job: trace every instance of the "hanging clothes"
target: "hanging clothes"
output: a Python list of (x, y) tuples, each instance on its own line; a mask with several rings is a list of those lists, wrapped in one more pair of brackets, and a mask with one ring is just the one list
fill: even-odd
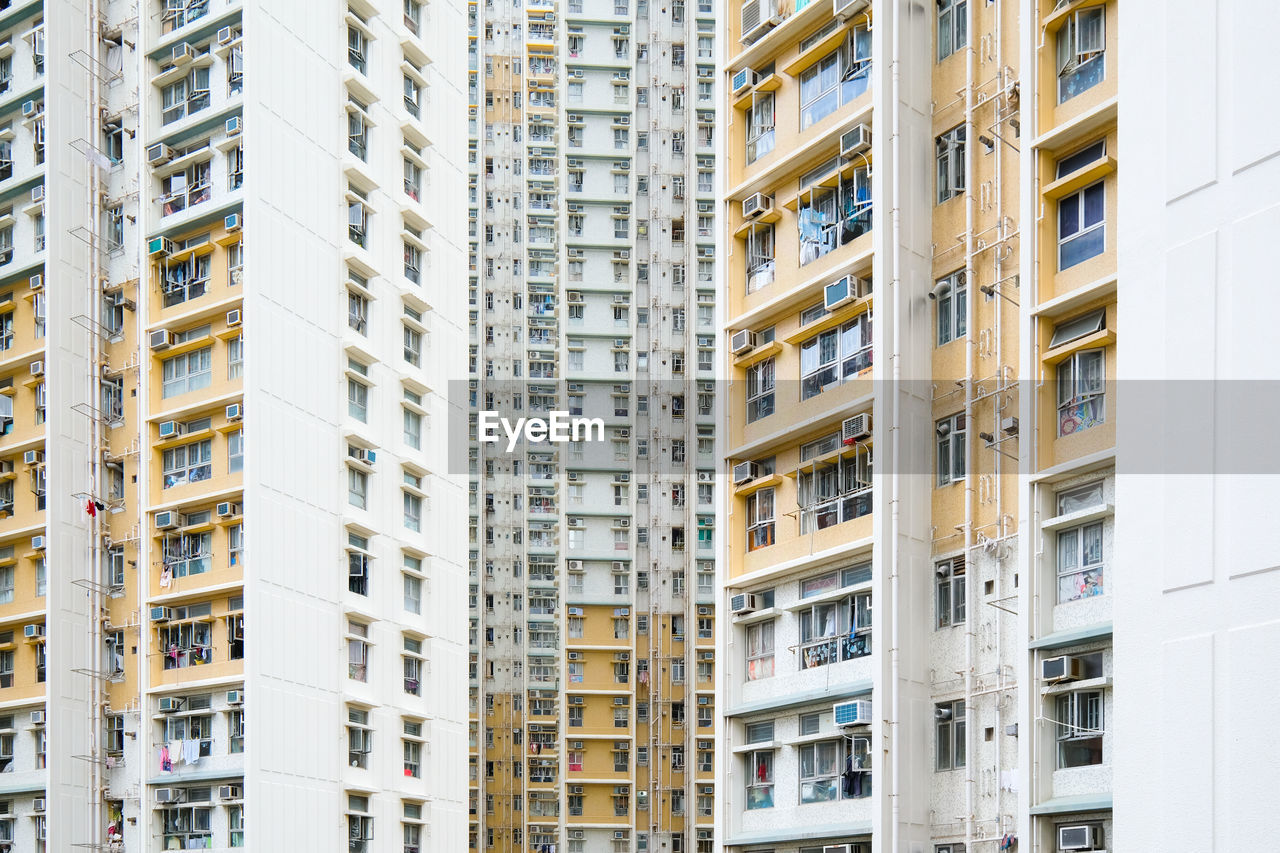
[(96, 518), (98, 508), (97, 507), (95, 502), (91, 499), (86, 501), (86, 513), (92, 518)]
[(200, 750), (201, 742), (197, 739), (187, 739), (182, 742), (183, 759), (186, 764), (193, 765), (197, 763), (200, 757)]
[(172, 772), (172, 763), (167, 745), (160, 748), (160, 766), (161, 772)]

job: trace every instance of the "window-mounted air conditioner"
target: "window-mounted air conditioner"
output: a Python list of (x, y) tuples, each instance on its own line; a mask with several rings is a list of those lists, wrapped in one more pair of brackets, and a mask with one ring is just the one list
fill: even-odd
[(46, 724), (46, 712), (43, 710), (34, 710), (30, 712), (30, 723), (34, 726), (40, 726)]
[(153, 166), (158, 166), (166, 164), (173, 159), (173, 153), (171, 148), (167, 145), (163, 143), (158, 143), (147, 147), (146, 154), (148, 163)]
[(228, 326), (237, 326), (241, 324), (242, 320), (242, 311), (239, 309), (234, 309), (226, 313), (226, 322)]
[(619, 662), (630, 662), (630, 654), (624, 652), (615, 654), (614, 659)]
[(159, 700), (159, 710), (164, 713), (172, 713), (180, 710), (184, 701), (177, 697), (161, 697)]
[(221, 502), (216, 505), (217, 516), (224, 518), (236, 516), (240, 514), (240, 508), (238, 504), (233, 502)]
[(707, 471), (699, 471), (697, 474), (697, 481), (700, 483), (710, 483), (714, 482), (714, 476), (713, 472)]
[(38, 110), (38, 103), (34, 100), (26, 100), (22, 106), (22, 115), (25, 117), (29, 117), (37, 114)]
[(31, 544), (32, 549), (36, 551), (44, 550), (46, 547), (46, 537), (43, 535), (37, 535), (32, 537)]
[(733, 615), (740, 615), (752, 613), (759, 609), (759, 599), (755, 594), (740, 593), (731, 597), (730, 604), (730, 610)]
[(181, 422), (171, 420), (165, 421), (159, 423), (159, 435), (162, 439), (175, 437), (182, 435), (185, 431), (185, 427)]
[(627, 840), (627, 832), (624, 830), (614, 830), (614, 840)]
[(149, 332), (149, 341), (150, 349), (154, 351), (164, 350), (173, 345), (173, 335), (166, 329), (159, 329)]
[(36, 813), (42, 813), (46, 811), (46, 798), (40, 797), (33, 799), (32, 811)]
[(762, 36), (783, 20), (777, 11), (777, 6), (774, 0), (747, 0), (743, 4), (741, 11), (741, 42), (745, 44), (753, 42)]
[(582, 794), (584, 790), (584, 786), (580, 785), (570, 785), (569, 788), (569, 793), (572, 794), (578, 795)]
[(194, 46), (186, 43), (181, 43), (173, 47), (171, 57), (173, 65), (178, 66), (187, 64), (191, 62), (196, 58), (196, 51)]
[(29, 290), (38, 290), (42, 288), (44, 284), (43, 279), (43, 274), (36, 273), (29, 278)]
[(239, 705), (243, 704), (244, 698), (244, 692), (240, 690), (232, 690), (227, 692), (226, 697), (227, 704), (232, 705)]
[(45, 371), (45, 364), (43, 360), (32, 361), (29, 367), (30, 371), (30, 375), (35, 376), (43, 375)]
[(150, 609), (150, 621), (157, 622), (166, 622), (171, 620), (173, 611), (169, 608), (161, 606), (155, 606)]
[(743, 330), (732, 333), (730, 349), (733, 355), (740, 355), (756, 347), (756, 336), (754, 332), (750, 330)]
[(235, 136), (241, 134), (243, 123), (242, 117), (238, 116), (234, 116), (227, 119), (225, 123), (225, 132), (227, 136)]
[(866, 295), (866, 285), (864, 281), (852, 276), (845, 276), (824, 286), (824, 307), (830, 311), (856, 300)]
[(32, 188), (30, 195), (30, 199), (33, 204), (43, 202), (45, 198), (45, 187), (43, 183)]
[(1041, 676), (1043, 681), (1050, 684), (1077, 680), (1083, 678), (1083, 662), (1078, 658), (1071, 656), (1061, 656), (1046, 659), (1041, 662)]
[(732, 470), (733, 481), (735, 485), (739, 485), (755, 479), (759, 476), (759, 465), (754, 462), (748, 461), (735, 464)]
[(23, 457), (23, 463), (28, 466), (41, 464), (44, 460), (44, 453), (40, 450), (29, 450), (24, 452)]
[(243, 415), (243, 404), (239, 403), (235, 403), (227, 406), (225, 412), (227, 420), (232, 421), (238, 421), (242, 419)]
[(224, 785), (218, 787), (218, 796), (220, 800), (238, 800), (242, 798), (242, 790), (240, 786), (236, 785)]
[(175, 246), (172, 240), (166, 237), (153, 237), (148, 242), (148, 253), (151, 258), (164, 257), (171, 255), (175, 252)]
[(174, 529), (180, 525), (181, 518), (179, 513), (172, 510), (157, 512), (155, 516), (155, 523), (156, 529), (161, 530)]
[(759, 82), (759, 76), (752, 68), (744, 68), (735, 73), (732, 78), (731, 89), (733, 94), (735, 95), (744, 90), (754, 86)]
[(834, 721), (837, 726), (846, 727), (871, 725), (872, 703), (867, 700), (854, 700), (850, 701), (835, 703), (833, 707)]
[(567, 118), (567, 122), (572, 124), (573, 123), (581, 124), (584, 120), (582, 114), (568, 114)]
[(773, 197), (758, 191), (742, 201), (742, 215), (744, 219), (748, 219), (755, 218), (770, 212), (773, 207)]
[(233, 213), (228, 215), (224, 219), (224, 229), (231, 232), (240, 231), (242, 224), (242, 215), (239, 213)]
[(846, 419), (842, 422), (841, 435), (843, 443), (850, 443), (871, 437), (871, 417), (869, 413), (863, 413)]
[(42, 624), (29, 624), (24, 627), (23, 634), (25, 639), (29, 640), (42, 638), (45, 634), (45, 626)]
[(1098, 825), (1063, 825), (1058, 827), (1058, 848), (1062, 851), (1097, 851), (1101, 843), (1101, 834)]
[(582, 660), (583, 656), (581, 652), (571, 651), (568, 654), (568, 660), (573, 661), (577, 661)]
[(183, 801), (183, 793), (182, 789), (176, 788), (157, 788), (155, 792), (156, 802), (159, 804), (175, 804)]
[(708, 616), (712, 615), (712, 608), (709, 606), (699, 606), (697, 611), (699, 616)]
[(223, 45), (228, 44), (234, 40), (234, 31), (232, 27), (224, 27), (217, 30), (216, 39), (218, 43)]
[(871, 127), (865, 123), (861, 123), (852, 129), (842, 134), (840, 144), (842, 156), (850, 157), (865, 153), (871, 146)]

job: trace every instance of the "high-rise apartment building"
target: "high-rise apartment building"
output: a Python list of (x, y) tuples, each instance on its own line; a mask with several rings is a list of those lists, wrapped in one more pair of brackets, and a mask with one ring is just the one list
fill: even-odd
[(724, 624), (718, 656), (724, 736), (718, 827), (726, 850), (801, 853), (1064, 851), (1111, 849), (1114, 693), (1111, 635), (1114, 549), (1117, 292), (1117, 2), (1041, 0), (1015, 3), (746, 0), (726, 8), (725, 301), (727, 350), (726, 452), (732, 483), (725, 496)]
[[(471, 4), (471, 345), (470, 570), (472, 848), (511, 851), (711, 851), (714, 802), (715, 388), (715, 18), (711, 0), (572, 0), (568, 3), (491, 1)], [(582, 442), (499, 444), (477, 441), (479, 416), (491, 410), (513, 420), (558, 411), (604, 419), (604, 434)]]
[(404, 851), (459, 849), (463, 843), (464, 697), (440, 685), (464, 682), (463, 557), (462, 479), (449, 474), (440, 439), (448, 412), (439, 377), (463, 371), (463, 268), (464, 153), (461, 140), (436, 131), (463, 119), (463, 8), (452, 3), (181, 0), (0, 3), (0, 671), (0, 848), (22, 851), (258, 848), (373, 851), (375, 838), (403, 840)]

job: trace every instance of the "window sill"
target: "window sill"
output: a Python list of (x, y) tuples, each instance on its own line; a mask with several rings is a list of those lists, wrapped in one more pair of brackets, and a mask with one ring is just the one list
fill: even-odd
[(1108, 676), (1096, 678), (1065, 682), (1048, 686), (1042, 687), (1040, 691), (1041, 696), (1047, 696), (1089, 690), (1100, 690), (1110, 688), (1112, 684), (1112, 678)]
[[(769, 607), (746, 614), (733, 616), (733, 624), (738, 625), (749, 625), (765, 621), (769, 621), (774, 619), (781, 615), (781, 611), (775, 607)], [(761, 678), (754, 681), (763, 681), (768, 679)]]
[(1083, 350), (1110, 346), (1116, 343), (1117, 336), (1115, 331), (1111, 329), (1103, 329), (1061, 345), (1046, 352), (1042, 358), (1042, 362), (1047, 366), (1054, 366), (1064, 361), (1072, 355)]
[(1098, 160), (1061, 178), (1054, 180), (1043, 187), (1042, 192), (1046, 199), (1056, 201), (1115, 172), (1117, 168), (1117, 162), (1114, 157), (1104, 156)]
[(1101, 504), (1072, 513), (1065, 514), (1053, 517), (1042, 523), (1041, 528), (1046, 531), (1053, 531), (1084, 524), (1094, 521), (1114, 516), (1114, 504)]

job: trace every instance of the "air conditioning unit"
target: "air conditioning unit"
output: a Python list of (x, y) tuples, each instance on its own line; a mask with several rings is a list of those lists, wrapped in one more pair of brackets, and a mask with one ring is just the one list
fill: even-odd
[(568, 560), (568, 571), (583, 571), (583, 560)]
[(615, 294), (613, 300), (615, 304), (619, 304), (624, 305), (629, 304), (630, 295), (624, 294)]
[(869, 125), (862, 123), (841, 135), (841, 155), (847, 157), (859, 155), (869, 150), (871, 146), (871, 129)]
[(781, 21), (781, 16), (777, 13), (775, 0), (747, 0), (743, 5), (741, 11), (741, 43), (749, 43), (757, 40)]
[[(585, 840), (585, 830), (579, 829), (572, 829), (568, 831), (568, 837), (571, 841), (576, 840)], [(583, 786), (572, 786), (580, 789)]]
[(624, 830), (615, 830), (613, 836), (615, 840), (623, 840), (627, 839), (627, 832)]
[(191, 44), (183, 43), (174, 46), (172, 50), (171, 57), (172, 63), (176, 66), (184, 65), (189, 63), (195, 59), (196, 55), (196, 50)]
[(1083, 677), (1083, 662), (1078, 658), (1071, 656), (1061, 656), (1046, 659), (1041, 662), (1041, 679), (1049, 684), (1078, 680)]
[(173, 611), (169, 608), (161, 606), (153, 606), (150, 610), (150, 621), (157, 622), (166, 622), (171, 620)]
[(157, 512), (155, 516), (155, 525), (158, 530), (174, 529), (180, 525), (180, 514), (173, 510)]
[(224, 226), (226, 230), (232, 232), (240, 230), (242, 223), (242, 216), (238, 213), (233, 213), (228, 215), (224, 219)]
[(242, 419), (243, 415), (243, 404), (237, 403), (226, 406), (225, 413), (228, 421), (238, 421)]
[(43, 710), (35, 710), (30, 712), (30, 721), (31, 725), (36, 726), (46, 725), (46, 712)]
[(217, 516), (224, 518), (236, 516), (240, 514), (240, 509), (239, 505), (233, 502), (221, 502), (216, 505)]
[(42, 813), (46, 811), (46, 798), (41, 797), (39, 798), (34, 798), (32, 808), (33, 812)]
[(570, 651), (568, 654), (568, 660), (573, 661), (577, 661), (582, 660), (582, 652)]
[(149, 332), (149, 344), (151, 350), (163, 350), (169, 348), (173, 343), (173, 335), (166, 329), (159, 329)]
[(567, 119), (567, 123), (583, 123), (583, 116), (580, 114), (568, 114)]
[(713, 472), (707, 471), (699, 471), (697, 475), (697, 482), (702, 483), (710, 483), (714, 482), (714, 476)]
[(123, 291), (117, 291), (109, 295), (112, 306), (124, 308), (128, 310), (136, 310), (136, 304), (125, 296)]
[(754, 462), (749, 461), (739, 463), (734, 465), (732, 471), (733, 481), (735, 485), (739, 485), (755, 479), (759, 476), (759, 465)]
[(755, 594), (740, 593), (731, 597), (730, 604), (730, 610), (733, 615), (740, 615), (752, 613), (759, 609), (759, 599)]
[(166, 237), (153, 237), (148, 242), (148, 253), (150, 257), (166, 257), (175, 253), (175, 246), (172, 240)]
[(745, 199), (742, 203), (742, 215), (744, 219), (754, 218), (765, 214), (771, 211), (773, 207), (773, 198), (765, 193), (758, 192)]
[(709, 606), (699, 606), (697, 611), (699, 616), (708, 616), (712, 615), (712, 608)]
[(164, 421), (159, 423), (159, 435), (161, 439), (170, 438), (182, 435), (185, 431), (184, 425), (180, 422), (169, 420), (171, 421)]
[(754, 332), (750, 330), (743, 330), (732, 333), (731, 340), (730, 350), (733, 355), (740, 355), (756, 347), (756, 336)]
[(867, 700), (855, 700), (851, 701), (835, 703), (833, 707), (834, 721), (837, 726), (846, 727), (869, 725), (871, 724), (872, 703)]
[(1018, 435), (1019, 423), (1017, 416), (1009, 416), (1002, 418), (1000, 426), (1001, 432), (1007, 436)]
[(852, 276), (845, 276), (840, 279), (824, 286), (824, 307), (829, 311), (854, 301), (865, 295), (864, 281)]
[(237, 326), (241, 324), (242, 318), (242, 313), (240, 309), (234, 309), (226, 313), (226, 322), (228, 326)]
[(1095, 825), (1063, 825), (1058, 827), (1058, 848), (1062, 851), (1075, 851), (1079, 850), (1090, 851), (1097, 850), (1101, 843), (1100, 828)]
[(43, 463), (44, 457), (43, 451), (39, 450), (29, 450), (24, 452), (23, 457), (23, 464), (29, 466)]
[(44, 550), (46, 547), (46, 537), (43, 535), (37, 535), (32, 537), (31, 544), (32, 549), (36, 551)]
[(544, 14), (543, 20), (546, 22), (553, 23), (555, 20), (555, 14), (551, 12), (548, 12)]
[(148, 163), (153, 166), (158, 166), (168, 163), (173, 157), (172, 149), (167, 145), (163, 143), (158, 143), (148, 147), (146, 152)]
[(155, 792), (156, 802), (159, 804), (175, 804), (181, 802), (183, 798), (183, 793), (182, 789), (176, 788), (157, 788)]
[(356, 461), (371, 465), (376, 462), (376, 451), (360, 447), (352, 447), (349, 451), (349, 456)]
[(576, 304), (584, 302), (583, 294), (578, 291), (569, 291), (567, 295), (567, 300), (569, 303)]
[(45, 634), (45, 626), (42, 624), (27, 624), (23, 629), (24, 638), (29, 640), (42, 638)]
[(869, 0), (834, 0), (834, 14), (836, 18), (842, 21), (847, 21), (860, 12), (869, 4)]
[(39, 376), (44, 374), (45, 370), (45, 365), (43, 360), (32, 361), (29, 367), (31, 376)]
[(871, 437), (871, 417), (869, 413), (863, 413), (843, 420), (841, 431), (842, 443), (850, 443)]
[(243, 122), (241, 116), (234, 116), (227, 119), (225, 123), (225, 132), (227, 136), (235, 136), (241, 134)]
[(243, 704), (244, 698), (244, 693), (240, 690), (232, 690), (227, 692), (226, 697), (227, 704), (232, 705), (239, 705)]
[(159, 710), (164, 713), (171, 713), (181, 710), (183, 699), (176, 697), (161, 697), (159, 700)]
[(29, 117), (38, 113), (38, 106), (36, 100), (28, 100), (23, 103), (22, 108), (22, 113), (24, 117)]
[(630, 653), (619, 653), (615, 655), (615, 660), (619, 662), (630, 662)]
[(44, 283), (43, 280), (43, 274), (36, 273), (29, 278), (29, 290), (38, 290), (42, 288)]
[(45, 187), (43, 183), (32, 188), (30, 195), (31, 201), (33, 204), (43, 202), (45, 198)]
[(738, 94), (739, 92), (754, 86), (759, 82), (760, 77), (752, 68), (744, 68), (735, 73), (732, 78), (731, 88), (734, 95)]
[(236, 785), (224, 785), (219, 787), (218, 792), (218, 798), (221, 800), (238, 800), (242, 798), (242, 790), (240, 786)]
[(582, 794), (585, 786), (577, 785), (570, 785), (569, 788), (569, 794)]
[(630, 117), (626, 116), (617, 116), (615, 119), (615, 124), (622, 126), (626, 126), (630, 124)]
[(224, 27), (219, 29), (216, 36), (217, 42), (220, 44), (228, 44), (234, 40), (234, 31), (232, 27)]

